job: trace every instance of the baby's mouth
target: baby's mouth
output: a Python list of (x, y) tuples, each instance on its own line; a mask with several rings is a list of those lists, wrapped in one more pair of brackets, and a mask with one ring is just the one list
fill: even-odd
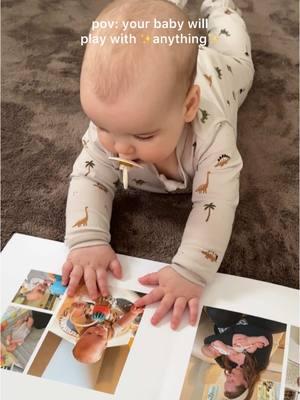
[(133, 160), (129, 160), (124, 158), (118, 157), (110, 157), (112, 156), (108, 157), (111, 160), (120, 162), (119, 163), (119, 169), (122, 170), (123, 174), (123, 185), (124, 189), (127, 189), (128, 187), (128, 169), (133, 168), (131, 167), (143, 168), (142, 164), (141, 166), (136, 160), (138, 159)]
[(138, 164), (143, 161), (139, 160), (141, 159), (129, 159), (122, 157), (113, 157), (109, 156), (111, 157), (107, 157), (111, 160), (119, 162), (121, 166), (132, 167), (137, 167), (142, 168), (144, 167)]
[(119, 153), (118, 157), (124, 160), (126, 160), (130, 162), (134, 162), (137, 163), (142, 161), (138, 158), (132, 159), (125, 157), (120, 154)]

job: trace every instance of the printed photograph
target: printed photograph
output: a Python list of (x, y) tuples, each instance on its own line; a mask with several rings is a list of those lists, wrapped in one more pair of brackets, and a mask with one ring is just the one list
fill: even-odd
[(300, 400), (300, 327), (291, 326), (289, 339), (288, 354), (288, 359), (287, 366), (285, 387), (284, 400)]
[[(105, 297), (101, 296), (95, 300), (91, 300), (83, 284), (77, 291), (75, 296), (66, 298), (49, 327), (49, 331), (29, 370), (29, 374), (89, 388), (102, 392), (113, 394), (115, 391), (136, 333), (139, 327), (143, 312), (143, 308), (136, 308), (133, 303), (141, 296), (137, 292), (116, 288), (110, 288), (110, 296)], [(71, 372), (67, 376), (63, 372), (66, 368)]]
[(265, 319), (245, 314), (209, 307), (204, 307), (200, 320), (191, 358), (188, 367), (180, 400), (222, 400), (226, 399), (249, 400), (279, 400), (283, 361), (285, 347), (286, 325), (280, 322)]
[(33, 307), (40, 308), (48, 310), (54, 310), (60, 300), (66, 289), (66, 287), (62, 285), (61, 280), (61, 276), (55, 274), (42, 271), (35, 270), (31, 270), (23, 283), (17, 293), (13, 300), (13, 303), (21, 304), (26, 305)]
[(27, 364), (51, 317), (51, 314), (47, 314), (42, 312), (25, 309), (20, 307), (10, 306), (1, 318), (1, 368), (19, 372), (23, 372)]

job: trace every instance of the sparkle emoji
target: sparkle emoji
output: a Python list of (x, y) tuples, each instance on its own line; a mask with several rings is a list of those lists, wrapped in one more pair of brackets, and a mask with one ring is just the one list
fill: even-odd
[(215, 33), (211, 33), (207, 36), (209, 36), (209, 41), (211, 44), (215, 44), (218, 43), (219, 39), (219, 35), (213, 34)]
[(143, 35), (142, 33), (141, 37), (143, 41), (143, 44), (147, 44), (151, 42), (151, 36), (147, 35)]

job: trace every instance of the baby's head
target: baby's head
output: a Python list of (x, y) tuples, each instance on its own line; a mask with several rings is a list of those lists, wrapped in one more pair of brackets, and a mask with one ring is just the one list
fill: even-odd
[(248, 385), (246, 380), (244, 376), (243, 369), (239, 367), (236, 367), (231, 370), (227, 375), (226, 373), (226, 378), (224, 386), (224, 394), (226, 398), (231, 399), (235, 399), (239, 397), (244, 393), (247, 391)]
[[(198, 44), (157, 44), (152, 42), (152, 38), (164, 36), (172, 37), (181, 34), (187, 37), (198, 35), (198, 31), (188, 27), (188, 18), (177, 6), (164, 0), (116, 0), (104, 9), (97, 19), (99, 21), (113, 21), (115, 25), (112, 29), (98, 29), (91, 31), (92, 36), (106, 36), (104, 46), (88, 43), (82, 67), (80, 88), (82, 105), (85, 112), (98, 128), (98, 137), (103, 146), (109, 151), (129, 160), (140, 160), (153, 163), (162, 163), (173, 154), (185, 124), (190, 122), (196, 117), (199, 101), (199, 87), (193, 84), (196, 71)], [(171, 20), (184, 22), (181, 32), (173, 29), (158, 29), (154, 27), (154, 18), (160, 21)], [(136, 43), (126, 44), (111, 44), (111, 38), (131, 34), (136, 38)], [(150, 21), (146, 28), (122, 30), (128, 21)]]
[(34, 301), (38, 301), (42, 299), (45, 294), (46, 290), (48, 289), (48, 285), (44, 282), (45, 283), (40, 283), (36, 285), (33, 289), (29, 291), (25, 294), (26, 298), (26, 300), (31, 302)]
[(102, 325), (95, 325), (85, 330), (81, 335), (73, 349), (73, 354), (76, 359), (81, 362), (89, 364), (94, 363), (100, 360), (105, 349), (107, 345), (108, 337), (108, 331), (106, 327)]

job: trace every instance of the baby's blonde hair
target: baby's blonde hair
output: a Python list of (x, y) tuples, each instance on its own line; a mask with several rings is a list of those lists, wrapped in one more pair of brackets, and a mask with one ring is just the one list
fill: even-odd
[[(96, 21), (115, 21), (119, 25), (112, 28), (91, 30), (90, 34), (98, 36), (117, 36), (122, 34), (133, 35), (137, 38), (137, 44), (112, 44), (110, 40), (106, 40), (104, 45), (89, 43), (86, 49), (82, 66), (81, 77), (81, 84), (89, 84), (100, 100), (114, 101), (118, 96), (127, 92), (131, 87), (137, 83), (137, 78), (141, 77), (148, 63), (154, 63), (158, 61), (169, 63), (170, 71), (173, 75), (174, 91), (183, 91), (185, 95), (195, 79), (198, 48), (198, 44), (194, 43), (168, 45), (166, 44), (143, 43), (143, 37), (156, 35), (173, 36), (180, 32), (169, 28), (165, 29), (153, 28), (153, 22), (154, 18), (161, 21), (170, 19), (183, 22), (183, 27), (180, 33), (186, 36), (192, 35), (194, 37), (199, 35), (199, 31), (188, 26), (188, 16), (175, 5), (165, 0), (116, 0), (111, 3), (99, 14)], [(150, 29), (135, 29), (129, 28), (124, 32), (121, 21), (150, 21)], [(157, 68), (157, 74), (161, 73)]]

